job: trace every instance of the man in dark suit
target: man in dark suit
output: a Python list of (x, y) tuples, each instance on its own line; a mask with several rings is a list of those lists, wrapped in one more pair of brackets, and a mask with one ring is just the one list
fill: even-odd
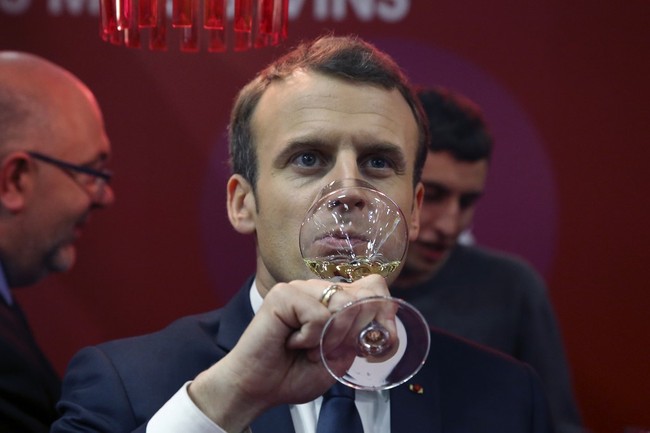
[(74, 265), (76, 255), (74, 242), (78, 237), (92, 210), (109, 206), (113, 201), (113, 192), (106, 184), (109, 174), (102, 169), (110, 153), (110, 147), (97, 103), (87, 88), (67, 71), (43, 59), (25, 53), (0, 52), (0, 432), (47, 432), (56, 417), (55, 405), (60, 394), (60, 379), (36, 343), (28, 324), (12, 293), (13, 289), (32, 285), (50, 273), (67, 271)]
[[(335, 290), (328, 281), (314, 279), (300, 256), (298, 236), (303, 216), (320, 190), (331, 181), (347, 178), (365, 179), (393, 199), (404, 212), (412, 240), (417, 235), (423, 188), (419, 180), (427, 143), (426, 124), (415, 95), (401, 71), (388, 56), (357, 38), (324, 37), (301, 45), (265, 69), (239, 93), (231, 118), (230, 131), (231, 160), (234, 173), (227, 182), (227, 206), (230, 222), (238, 232), (256, 235), (257, 272), (226, 307), (197, 316), (187, 317), (154, 334), (106, 343), (82, 350), (71, 362), (64, 380), (62, 398), (58, 406), (62, 416), (53, 426), (53, 432), (91, 431), (102, 432), (245, 432), (322, 432), (320, 411), (331, 399), (322, 397), (335, 381), (320, 362), (319, 337), (329, 316), (350, 301), (374, 295), (389, 295), (387, 281), (375, 274), (351, 283), (339, 283), (344, 290)], [(353, 405), (364, 432), (551, 432), (539, 381), (528, 366), (432, 330), (430, 355), (421, 371), (409, 383), (388, 391), (356, 390)], [(351, 433), (353, 424), (340, 427), (337, 431)]]

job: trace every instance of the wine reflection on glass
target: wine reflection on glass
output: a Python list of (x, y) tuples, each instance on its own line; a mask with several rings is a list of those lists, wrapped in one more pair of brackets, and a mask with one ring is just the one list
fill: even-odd
[[(408, 243), (408, 229), (404, 216), (398, 206), (387, 196), (368, 183), (358, 179), (343, 179), (332, 182), (323, 189), (307, 213), (300, 230), (300, 249), (306, 265), (319, 277), (334, 282), (351, 282), (372, 274), (378, 274), (385, 278), (400, 268)], [(388, 389), (403, 383), (417, 373), (423, 364), (429, 351), (430, 338), (428, 325), (422, 315), (411, 305), (399, 299), (381, 296), (373, 296), (348, 304), (332, 315), (323, 330), (321, 338), (321, 357), (326, 368), (338, 380), (351, 387), (371, 390)]]

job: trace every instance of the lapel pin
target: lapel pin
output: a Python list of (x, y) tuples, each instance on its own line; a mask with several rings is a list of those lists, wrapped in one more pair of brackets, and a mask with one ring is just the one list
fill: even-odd
[(418, 384), (409, 384), (408, 387), (409, 390), (417, 394), (423, 394), (424, 392), (424, 390), (422, 386)]

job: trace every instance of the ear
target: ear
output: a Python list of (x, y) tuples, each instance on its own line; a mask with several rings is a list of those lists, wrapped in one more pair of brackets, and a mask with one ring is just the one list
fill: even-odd
[(29, 175), (33, 166), (30, 158), (23, 152), (13, 152), (4, 157), (0, 163), (0, 202), (2, 207), (13, 213), (19, 212), (25, 207), (27, 199), (27, 195), (31, 188), (31, 179)]
[(227, 184), (227, 210), (229, 219), (234, 229), (238, 232), (244, 234), (252, 234), (255, 230), (255, 217), (257, 213), (255, 197), (252, 186), (249, 182), (240, 175), (236, 174), (230, 177)]
[(411, 217), (409, 229), (409, 241), (413, 241), (417, 239), (419, 233), (420, 225), (420, 214), (423, 201), (424, 193), (424, 186), (421, 181), (416, 186), (414, 191), (414, 195), (413, 208), (411, 212)]

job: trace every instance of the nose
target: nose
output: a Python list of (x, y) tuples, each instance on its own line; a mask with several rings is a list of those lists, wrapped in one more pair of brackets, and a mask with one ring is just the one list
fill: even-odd
[(446, 236), (455, 236), (460, 230), (461, 223), (460, 220), (460, 208), (458, 204), (455, 200), (449, 200), (444, 207), (435, 222), (435, 229)]
[(371, 195), (374, 188), (369, 184), (359, 179), (346, 178), (336, 181), (329, 185), (333, 194), (328, 199), (327, 204), (329, 211), (336, 210), (342, 213), (347, 213), (364, 209), (371, 199)]
[(364, 182), (361, 172), (357, 163), (357, 158), (355, 153), (346, 149), (342, 149), (337, 156), (335, 165), (327, 175), (332, 180), (328, 187), (331, 192), (340, 188), (346, 188), (331, 197), (327, 205), (331, 210), (338, 206), (340, 211), (348, 212), (354, 209), (363, 209), (367, 201), (367, 194), (363, 194), (364, 188), (373, 188), (373, 186)]
[(333, 181), (343, 179), (364, 179), (357, 161), (358, 157), (357, 153), (354, 150), (344, 147), (336, 154), (336, 162), (328, 174), (328, 177)]
[(332, 210), (336, 209), (342, 213), (347, 213), (351, 212), (355, 210), (361, 210), (366, 207), (367, 201), (365, 198), (360, 196), (356, 191), (345, 191), (345, 193), (340, 195), (335, 198), (331, 199), (328, 203), (328, 208)]
[(93, 201), (93, 207), (98, 208), (105, 208), (110, 206), (114, 203), (115, 199), (115, 194), (113, 188), (108, 184), (104, 184), (97, 193)]

